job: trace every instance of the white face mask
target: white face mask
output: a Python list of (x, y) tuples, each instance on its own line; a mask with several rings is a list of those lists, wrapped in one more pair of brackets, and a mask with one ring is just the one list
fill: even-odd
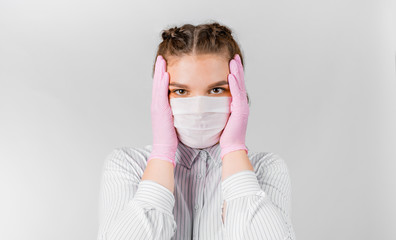
[(193, 97), (183, 98), (184, 97), (170, 99), (170, 104), (174, 118), (174, 124), (179, 140), (184, 144), (192, 148), (204, 148), (212, 146), (219, 142), (222, 131), (226, 125), (227, 122), (230, 115), (230, 105), (232, 97), (218, 97), (197, 96)]

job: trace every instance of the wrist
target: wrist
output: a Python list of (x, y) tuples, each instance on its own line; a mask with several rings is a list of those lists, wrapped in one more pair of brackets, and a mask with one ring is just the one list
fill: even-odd
[(244, 144), (237, 144), (235, 145), (224, 147), (221, 148), (221, 159), (223, 160), (226, 154), (236, 151), (240, 150), (244, 150), (247, 155), (248, 153), (248, 149), (246, 145)]
[(222, 180), (226, 179), (230, 176), (234, 174), (238, 173), (242, 171), (249, 170), (253, 171), (253, 167), (247, 154), (245, 150), (241, 149), (243, 150), (237, 150), (226, 154), (222, 160)]

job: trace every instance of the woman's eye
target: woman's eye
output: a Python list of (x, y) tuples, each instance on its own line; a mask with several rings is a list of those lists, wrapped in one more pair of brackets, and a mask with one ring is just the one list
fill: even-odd
[[(182, 89), (176, 89), (171, 91), (173, 92), (171, 93), (176, 93), (178, 95), (183, 95), (187, 94), (185, 93), (186, 91)], [(214, 88), (211, 90), (215, 90), (214, 93), (215, 94), (219, 94), (223, 93), (226, 89), (222, 88)]]
[(219, 93), (222, 93), (226, 90), (223, 88), (214, 88), (211, 90), (216, 89), (221, 89), (223, 91)]
[[(186, 91), (182, 89), (181, 89), (177, 89), (172, 91), (174, 93), (176, 93), (177, 91)], [(180, 95), (184, 95), (182, 94), (177, 94)], [(180, 93), (181, 92), (179, 92), (179, 93)]]

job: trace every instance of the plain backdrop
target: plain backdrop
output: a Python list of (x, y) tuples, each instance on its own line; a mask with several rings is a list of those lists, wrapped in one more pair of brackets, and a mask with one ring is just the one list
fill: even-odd
[(361, 1), (356, 0), (246, 1), (98, 1), (74, 0), (49, 1), (0, 0), (0, 238), (10, 240), (71, 240), (96, 239), (98, 227), (98, 198), (102, 168), (105, 158), (114, 148), (123, 146), (142, 147), (152, 143), (150, 112), (152, 79), (151, 75), (161, 30), (186, 23), (196, 24), (217, 21), (231, 28), (244, 56), (246, 87), (251, 100), (251, 107), (246, 144), (252, 151), (274, 152), (283, 157), (288, 166), (292, 183), (292, 219), (297, 238), (303, 240), (396, 239), (396, 84), (395, 75), (396, 43), (396, 2), (383, 0)]

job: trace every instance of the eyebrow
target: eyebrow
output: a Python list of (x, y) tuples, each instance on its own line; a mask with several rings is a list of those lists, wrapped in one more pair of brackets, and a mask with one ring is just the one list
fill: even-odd
[[(224, 80), (217, 82), (209, 85), (208, 88), (210, 88), (216, 86), (228, 85), (228, 82)], [(177, 87), (188, 88), (188, 86), (183, 84), (172, 82), (174, 83), (170, 83), (169, 86), (173, 86)]]

